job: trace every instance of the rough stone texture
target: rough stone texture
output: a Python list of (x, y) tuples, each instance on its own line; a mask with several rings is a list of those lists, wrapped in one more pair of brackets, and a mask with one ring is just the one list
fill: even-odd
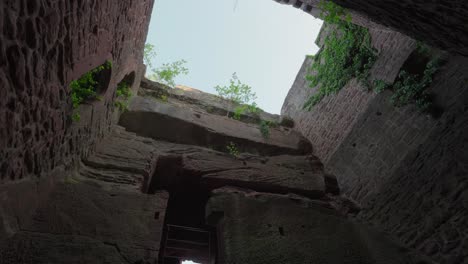
[[(421, 0), (379, 0), (375, 1), (361, 0), (334, 0), (332, 1), (348, 9), (351, 14), (353, 19), (353, 23), (370, 28), (378, 28), (383, 29), (387, 26), (414, 38), (449, 51), (467, 56), (468, 52), (467, 44), (468, 42), (468, 28), (464, 25), (468, 25), (468, 3), (463, 0), (442, 0), (429, 2)], [(321, 0), (274, 0), (277, 2), (291, 4), (296, 7), (300, 8), (314, 16), (319, 17), (321, 11), (316, 8)]]
[(468, 29), (466, 26), (468, 23), (468, 3), (463, 0), (441, 0), (429, 2), (421, 0), (379, 0), (375, 1), (359, 0), (332, 0), (341, 5), (364, 15), (372, 20), (384, 25), (395, 29), (414, 38), (425, 42), (433, 46), (439, 47), (450, 52), (468, 56)]
[[(138, 88), (141, 74), (144, 69), (141, 64), (143, 47), (146, 37), (149, 19), (153, 4), (153, 0), (132, 1), (92, 0), (74, 1), (5, 0), (0, 3), (0, 167), (0, 183), (21, 179), (33, 175), (47, 174), (51, 169), (64, 162), (68, 164), (82, 155), (86, 155), (97, 139), (107, 131), (112, 120), (116, 85), (129, 73), (135, 72), (134, 89)], [(81, 121), (73, 124), (71, 119), (72, 111), (69, 83), (86, 72), (107, 61), (112, 60), (113, 67), (108, 88), (101, 94), (102, 100), (83, 105), (77, 110), (81, 115)]]
[(376, 97), (368, 106), (365, 113), (358, 119), (347, 136), (336, 149), (327, 162), (327, 167), (330, 172), (339, 175), (339, 182), (346, 194), (363, 204), (370, 196), (384, 186), (387, 179), (405, 158), (407, 154), (424, 142), (435, 123), (434, 119), (418, 112), (415, 106), (396, 108), (390, 104), (389, 99), (391, 92), (384, 92)]
[[(159, 141), (135, 135), (118, 126), (108, 133), (119, 114), (114, 108), (115, 90), (118, 83), (130, 74), (135, 76), (132, 89), (138, 89), (142, 72), (142, 51), (153, 1), (84, 0), (80, 1), (5, 0), (0, 5), (0, 263), (153, 263), (157, 262), (169, 197), (167, 191), (174, 185), (184, 185), (185, 199), (198, 192), (200, 196), (186, 202), (190, 206), (206, 202), (205, 193), (218, 187), (235, 186), (215, 191), (208, 205), (208, 220), (217, 226), (225, 263), (431, 263), (401, 248), (380, 234), (350, 222), (341, 214), (358, 214), (359, 219), (383, 228), (406, 245), (423, 253), (439, 263), (468, 263), (468, 239), (467, 145), (468, 59), (453, 56), (435, 78), (431, 89), (437, 95), (436, 101), (445, 111), (437, 121), (414, 111), (413, 107), (396, 109), (385, 103), (390, 92), (377, 95), (366, 92), (353, 80), (337, 95), (326, 98), (310, 113), (301, 112), (303, 101), (315, 91), (302, 89), (306, 84), (300, 79), (306, 74), (307, 60), (283, 110), (297, 122), (297, 129), (316, 144), (315, 152), (338, 178), (324, 172), (322, 162), (310, 155), (311, 145), (296, 132), (282, 125), (271, 129), (269, 139), (262, 138), (257, 123), (261, 120), (280, 122), (279, 117), (261, 112), (258, 116), (244, 115), (239, 122), (225, 117), (236, 106), (186, 86), (164, 91), (145, 81), (142, 94), (154, 99), (135, 98), (130, 112), (124, 115), (121, 123), (143, 135), (174, 142)], [(381, 54), (372, 71), (372, 78), (392, 82), (415, 45), (414, 40), (375, 24), (373, 20), (454, 52), (467, 55), (467, 4), (461, 1), (429, 3), (415, 0), (389, 1), (335, 0), (351, 8), (354, 22), (371, 28), (372, 42)], [(72, 122), (69, 83), (107, 60), (113, 61), (113, 68), (101, 100), (86, 103), (76, 110), (81, 116), (81, 122)], [(240, 151), (259, 153), (264, 156), (243, 153), (236, 157), (210, 148), (226, 151), (226, 145), (231, 141), (237, 144)], [(315, 0), (289, 2), (316, 15)], [(346, 194), (359, 202), (360, 207), (339, 195), (338, 179)], [(161, 102), (161, 94), (168, 95), (168, 103)], [(248, 188), (255, 191), (238, 191), (234, 187)], [(72, 165), (81, 165), (78, 171), (71, 172)]]
[[(311, 92), (303, 79), (308, 62), (303, 66), (284, 106), (283, 112), (296, 118), (296, 125), (313, 144), (315, 153), (324, 163), (326, 170), (337, 177), (340, 187), (344, 194), (360, 203), (363, 212), (359, 217), (364, 221), (370, 222), (396, 236), (408, 246), (418, 250), (441, 263), (463, 263), (467, 261), (467, 243), (463, 235), (467, 231), (466, 221), (466, 185), (460, 175), (466, 175), (466, 154), (463, 148), (466, 137), (462, 131), (466, 130), (466, 84), (468, 80), (468, 62), (463, 57), (451, 56), (436, 75), (429, 89), (434, 95), (436, 105), (445, 110), (440, 118), (436, 119), (418, 112), (413, 105), (396, 109), (389, 103), (390, 91), (377, 95), (361, 91), (349, 84), (335, 96), (327, 98), (309, 112), (302, 112), (296, 107), (304, 102), (300, 99)], [(415, 44), (406, 41), (407, 49), (396, 49), (388, 52), (390, 60), (372, 68), (373, 74), (393, 76), (399, 69)], [(398, 38), (381, 39), (380, 45), (384, 47), (391, 43), (398, 43)]]
[[(146, 79), (143, 79), (138, 94), (143, 97), (152, 97), (164, 101), (160, 98), (166, 97), (166, 100), (172, 104), (185, 107), (189, 106), (193, 110), (206, 112), (212, 114), (224, 116), (232, 116), (239, 105), (231, 101), (212, 94), (206, 93), (190, 87), (180, 85), (173, 88), (163, 84)], [(254, 114), (248, 112), (241, 114), (239, 121), (250, 123), (258, 123), (262, 120), (268, 121), (272, 123), (280, 123), (281, 121), (280, 116), (272, 114), (259, 110), (259, 112)]]
[(146, 185), (150, 177), (153, 175), (157, 158), (156, 148), (153, 140), (145, 138), (139, 137), (131, 133), (126, 132), (124, 128), (115, 126), (109, 136), (102, 140), (96, 147), (96, 151), (85, 160), (80, 168), (80, 174), (87, 177), (109, 182), (134, 185), (138, 189)]
[(216, 224), (221, 241), (219, 263), (237, 264), (246, 263), (288, 263), (292, 264), (315, 263), (357, 263), (361, 264), (370, 263), (386, 264), (391, 263), (426, 263), (412, 253), (404, 250), (380, 234), (379, 236), (351, 222), (327, 206), (325, 202), (310, 200), (299, 196), (291, 195), (286, 196), (248, 191), (230, 188), (222, 188), (214, 191), (207, 205), (207, 218), (223, 215)]
[(47, 177), (34, 179), (34, 180), (14, 182), (0, 186), (0, 248), (7, 238), (12, 236), (19, 231), (20, 227), (26, 223), (31, 218), (34, 213), (47, 199), (61, 177), (66, 173), (63, 167), (58, 167)]
[(154, 188), (152, 180), (162, 181), (164, 186), (170, 186), (169, 182), (176, 182), (183, 178), (191, 178), (191, 181), (199, 181), (204, 188), (213, 189), (228, 185), (243, 187), (263, 191), (283, 193), (293, 192), (316, 198), (322, 197), (327, 193), (338, 193), (336, 179), (324, 173), (322, 163), (316, 158), (312, 156), (293, 156), (289, 155), (269, 156), (259, 156), (248, 154), (241, 154), (237, 157), (210, 149), (155, 140), (138, 136), (133, 133), (125, 131), (122, 127), (114, 127), (107, 138), (97, 145), (97, 151), (85, 160), (79, 172), (82, 176), (103, 181), (131, 186), (137, 190), (147, 191)]
[(260, 153), (265, 155), (290, 154), (308, 154), (311, 150), (310, 143), (306, 140), (298, 133), (288, 128), (281, 127), (269, 129), (269, 137), (265, 138), (261, 133), (259, 125), (249, 124), (226, 117), (196, 111), (187, 107), (183, 107), (168, 103), (161, 102), (150, 98), (134, 97), (130, 103), (129, 110), (122, 115), (119, 124), (123, 126), (128, 130), (136, 133), (142, 136), (179, 143), (205, 146), (226, 152), (226, 148), (231, 142), (235, 144), (240, 152)]
[[(58, 184), (47, 200), (39, 208), (28, 222), (20, 224), (19, 231), (6, 242), (6, 247), (0, 250), (0, 263), (153, 263), (157, 261), (166, 205), (168, 198), (167, 192), (161, 192), (154, 195), (146, 195), (125, 187), (101, 182), (88, 180), (78, 177), (71, 177)], [(155, 219), (156, 211), (160, 217)]]
[[(467, 238), (468, 222), (468, 188), (466, 176), (468, 171), (468, 164), (466, 148), (468, 141), (466, 132), (467, 128), (468, 93), (466, 89), (466, 84), (468, 80), (468, 60), (460, 57), (452, 57), (434, 81), (432, 88), (437, 94), (438, 102), (446, 111), (426, 134), (424, 141), (410, 152), (393, 172), (384, 178), (379, 179), (379, 184), (374, 188), (375, 192), (368, 200), (361, 217), (399, 236), (401, 240), (408, 245), (421, 251), (441, 263), (468, 263), (468, 242)], [(417, 136), (409, 133), (408, 137)]]
[(260, 191), (279, 193), (297, 193), (318, 198), (323, 196), (326, 192), (325, 177), (321, 163), (317, 160), (311, 157), (297, 156), (287, 156), (287, 155), (268, 157), (259, 160), (252, 158), (240, 160), (227, 156), (214, 153), (204, 152), (198, 152), (183, 156), (183, 169), (191, 174), (200, 175), (202, 182), (212, 189), (228, 185), (253, 189)]
[[(365, 113), (370, 103), (377, 95), (368, 91), (360, 84), (356, 80), (352, 80), (336, 95), (323, 98), (310, 112), (303, 110), (304, 103), (318, 90), (315, 88), (311, 89), (305, 79), (306, 76), (313, 60), (307, 57), (297, 76), (295, 81), (286, 98), (282, 108), (282, 115), (290, 117), (295, 121), (295, 128), (311, 141), (315, 154), (326, 164), (337, 148), (347, 136), (361, 114)], [(371, 75), (370, 79), (380, 79), (391, 83), (395, 80), (401, 67), (406, 59), (414, 49), (415, 45), (414, 41), (396, 32), (388, 32), (372, 29), (370, 31), (373, 46), (379, 51), (379, 57), (371, 71)]]
[(118, 263), (119, 264), (125, 264), (129, 262), (120, 254), (119, 249), (113, 245), (84, 236), (75, 235), (73, 236), (67, 235), (47, 234), (32, 232), (21, 232), (14, 237), (9, 243), (5, 251), (0, 251), (0, 263), (4, 264), (21, 263), (38, 263), (36, 264), (63, 263), (82, 264), (86, 263), (99, 264), (103, 263), (110, 264)]
[[(309, 14), (317, 18), (322, 18), (322, 10), (318, 8), (319, 4), (320, 4), (321, 0), (274, 0), (277, 2), (282, 4), (291, 5), (296, 8), (300, 9)], [(359, 13), (353, 10), (347, 10), (351, 15), (352, 23), (368, 28), (373, 28), (383, 30), (391, 30), (384, 26), (374, 22), (365, 15)]]

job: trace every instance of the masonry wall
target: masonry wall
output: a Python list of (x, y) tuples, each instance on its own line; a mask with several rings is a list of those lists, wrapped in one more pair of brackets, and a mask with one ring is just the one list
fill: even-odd
[[(439, 263), (462, 263), (467, 260), (465, 235), (467, 228), (467, 205), (466, 183), (462, 175), (466, 175), (466, 153), (461, 146), (466, 145), (466, 137), (462, 131), (466, 130), (466, 112), (467, 108), (466, 83), (468, 79), (466, 58), (452, 55), (436, 75), (430, 89), (435, 96), (435, 103), (445, 111), (440, 118), (435, 118), (421, 113), (412, 105), (396, 109), (390, 102), (391, 91), (378, 94), (362, 90), (355, 81), (351, 81), (337, 94), (325, 98), (309, 112), (299, 109), (305, 101), (315, 90), (308, 87), (303, 78), (312, 61), (306, 60), (284, 104), (282, 113), (295, 118), (297, 128), (311, 141), (316, 155), (320, 157), (329, 173), (336, 175), (342, 191), (362, 205), (362, 213), (358, 216), (361, 220), (371, 223), (395, 236), (407, 245), (422, 252)], [(389, 33), (377, 35), (373, 31), (372, 36), (374, 45), (380, 46), (381, 54), (376, 66), (372, 70), (372, 76), (391, 77), (396, 75), (403, 63), (414, 48), (413, 42), (395, 37), (382, 38)], [(381, 51), (388, 48), (388, 53)]]
[[(321, 0), (274, 0), (277, 2), (282, 4), (289, 5), (302, 10), (307, 13), (317, 18), (322, 18), (322, 10), (317, 7), (320, 5)], [(364, 14), (359, 13), (353, 10), (347, 10), (351, 15), (352, 23), (365, 27), (370, 28), (374, 28), (384, 30), (389, 30), (388, 28), (371, 20)]]
[(467, 44), (468, 42), (468, 28), (465, 26), (468, 22), (468, 3), (463, 0), (441, 0), (435, 1), (413, 0), (379, 0), (375, 1), (359, 0), (333, 0), (334, 2), (352, 10), (382, 25), (387, 26), (414, 38), (451, 52), (467, 56), (468, 52)]
[[(135, 73), (134, 88), (138, 87), (142, 70), (142, 51), (146, 36), (153, 3), (153, 0), (129, 1), (97, 0), (67, 1), (7, 0), (0, 3), (0, 177), (0, 183), (15, 181), (35, 175), (44, 175), (59, 164), (71, 164), (81, 156), (87, 155), (96, 141), (107, 132), (115, 114), (114, 104), (116, 85), (129, 73)], [(104, 63), (107, 59), (112, 61), (113, 66), (110, 81), (106, 91), (101, 94), (102, 100), (96, 100), (83, 105), (77, 110), (81, 116), (80, 122), (73, 122), (69, 83), (86, 72)]]
[[(405, 34), (414, 38), (457, 54), (468, 55), (468, 50), (466, 45), (468, 42), (468, 30), (465, 25), (468, 23), (468, 2), (461, 0), (445, 0), (428, 2), (423, 0), (380, 0), (376, 1), (358, 0), (334, 0), (332, 1), (348, 9), (353, 18), (353, 23), (370, 28), (392, 29)], [(321, 11), (316, 8), (321, 0), (274, 0), (277, 2), (292, 5), (316, 17), (320, 15)]]
[[(438, 120), (434, 122), (432, 127), (424, 132), (425, 136), (424, 140), (405, 156), (394, 171), (384, 178), (378, 180), (379, 184), (375, 192), (366, 199), (367, 203), (360, 217), (398, 236), (402, 242), (411, 247), (417, 249), (441, 263), (466, 263), (468, 259), (468, 242), (467, 238), (468, 222), (468, 182), (466, 176), (468, 172), (468, 154), (466, 148), (468, 141), (468, 137), (466, 133), (468, 126), (468, 93), (466, 86), (468, 79), (468, 59), (461, 57), (452, 57), (433, 82), (432, 90), (438, 94), (437, 101), (445, 110), (443, 116)], [(407, 129), (407, 139), (414, 136), (418, 136), (413, 129)], [(401, 127), (414, 128), (418, 123), (407, 120), (413, 124)], [(400, 142), (393, 141), (401, 147), (405, 144), (400, 137)]]
[[(313, 60), (309, 58), (306, 58), (303, 65), (298, 74), (295, 81), (286, 98), (282, 108), (282, 115), (290, 117), (294, 119), (298, 130), (312, 142), (314, 149), (314, 153), (326, 164), (335, 150), (342, 142), (350, 132), (360, 115), (365, 113), (371, 102), (378, 95), (370, 92), (355, 80), (350, 81), (336, 96), (331, 96), (323, 98), (310, 112), (303, 109), (305, 102), (318, 90), (310, 88), (305, 78), (309, 73), (309, 69)], [(370, 32), (373, 46), (379, 51), (379, 57), (371, 71), (371, 75), (370, 79), (380, 79), (389, 82), (393, 82), (397, 76), (400, 68), (409, 55), (414, 50), (415, 44), (414, 40), (396, 32), (392, 32), (375, 29), (371, 29)]]

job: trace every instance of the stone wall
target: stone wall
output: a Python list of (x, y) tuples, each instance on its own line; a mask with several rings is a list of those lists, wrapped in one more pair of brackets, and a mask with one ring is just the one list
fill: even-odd
[[(335, 150), (342, 142), (348, 134), (361, 114), (365, 112), (371, 101), (378, 95), (369, 92), (360, 84), (355, 79), (350, 82), (335, 96), (326, 97), (309, 112), (302, 109), (307, 99), (315, 93), (316, 89), (309, 88), (308, 82), (304, 79), (309, 73), (309, 69), (313, 60), (307, 57), (297, 76), (295, 81), (286, 98), (282, 108), (282, 115), (292, 118), (296, 124), (295, 128), (312, 142), (315, 154), (326, 164)], [(397, 76), (400, 68), (413, 50), (415, 46), (414, 40), (396, 32), (383, 31), (376, 29), (371, 29), (370, 32), (372, 40), (372, 45), (379, 51), (379, 57), (371, 70), (371, 79), (380, 79), (389, 82), (393, 82)]]
[(60, 181), (47, 198), (43, 202), (30, 220), (19, 223), (19, 232), (10, 237), (4, 246), (0, 242), (0, 263), (10, 264), (15, 263), (131, 263), (157, 263), (166, 207), (168, 196), (167, 192), (159, 192), (154, 195), (147, 195), (128, 188), (124, 185), (118, 185), (76, 177), (70, 177), (65, 181)]
[[(463, 0), (449, 0), (428, 2), (421, 0), (380, 0), (376, 1), (358, 0), (334, 0), (332, 1), (348, 9), (352, 17), (353, 23), (369, 28), (384, 29), (393, 29), (414, 38), (451, 52), (467, 56), (468, 30), (465, 26), (468, 22), (468, 3)], [(275, 0), (276, 2), (293, 5), (318, 18), (321, 12), (317, 7), (321, 0)]]
[[(318, 8), (319, 5), (322, 0), (273, 0), (279, 3), (287, 5), (291, 5), (296, 8), (300, 9), (309, 14), (317, 18), (322, 18), (322, 10)], [(349, 10), (352, 18), (352, 23), (365, 27), (369, 28), (373, 28), (383, 30), (390, 30), (384, 26), (374, 22), (365, 15), (359, 13), (353, 10)]]
[[(438, 95), (438, 102), (446, 110), (441, 118), (433, 123), (432, 128), (421, 132), (425, 135), (423, 140), (407, 154), (397, 168), (386, 177), (378, 180), (379, 184), (360, 217), (386, 230), (395, 234), (406, 244), (421, 251), (441, 263), (466, 263), (468, 259), (468, 242), (467, 238), (468, 222), (468, 182), (466, 178), (468, 171), (467, 149), (468, 139), (466, 132), (468, 127), (467, 113), (468, 107), (468, 93), (466, 86), (468, 79), (468, 59), (453, 56), (433, 83), (433, 89)], [(416, 136), (414, 129), (418, 122), (408, 122), (410, 124), (402, 127), (407, 129), (408, 134), (400, 140), (410, 139)], [(401, 142), (399, 148), (407, 143)]]
[(452, 53), (460, 54), (464, 56), (468, 56), (468, 28), (464, 25), (468, 25), (468, 3), (463, 0), (442, 0), (429, 2), (422, 0), (379, 0), (375, 1), (359, 0), (333, 0), (334, 2), (352, 10), (380, 24), (394, 29), (433, 46), (439, 47)]
[(261, 193), (229, 187), (214, 190), (207, 206), (207, 214), (222, 215), (216, 224), (222, 244), (219, 251), (219, 263), (239, 264), (244, 263), (256, 263), (260, 264), (279, 263), (304, 264), (302, 263), (341, 264), (360, 264), (383, 263), (394, 264), (431, 263), (415, 254), (401, 247), (381, 234), (357, 224), (327, 207), (327, 202), (307, 199), (293, 194), (284, 195)]
[[(45, 174), (58, 165), (64, 163), (69, 165), (81, 155), (87, 155), (97, 139), (107, 132), (114, 117), (114, 104), (116, 85), (129, 73), (135, 72), (134, 90), (138, 87), (140, 77), (144, 68), (142, 64), (142, 50), (146, 37), (153, 1), (149, 0), (137, 1), (123, 1), (101, 0), (67, 1), (8, 0), (0, 2), (0, 113), (0, 183), (12, 181)], [(69, 83), (88, 71), (104, 63), (108, 59), (113, 65), (109, 85), (101, 95), (102, 99), (84, 104), (77, 109), (81, 116), (81, 122), (73, 122)]]
[[(314, 91), (308, 87), (303, 78), (312, 61), (306, 60), (285, 102), (282, 113), (295, 118), (296, 128), (311, 140), (315, 153), (323, 162), (328, 172), (336, 175), (342, 192), (360, 203), (363, 210), (359, 216), (361, 220), (372, 223), (397, 237), (407, 245), (424, 253), (440, 263), (462, 263), (467, 260), (466, 251), (466, 240), (463, 236), (467, 229), (465, 223), (467, 222), (466, 183), (461, 175), (466, 175), (466, 152), (462, 149), (466, 138), (463, 132), (466, 128), (466, 84), (468, 79), (467, 70), (467, 60), (460, 56), (450, 56), (437, 73), (429, 90), (434, 94), (435, 103), (445, 111), (438, 119), (417, 111), (416, 107), (411, 105), (399, 109), (390, 104), (391, 90), (378, 94), (362, 90), (355, 81), (351, 81), (337, 94), (325, 98), (308, 113), (300, 108)], [(380, 57), (372, 71), (372, 76), (387, 77), (390, 82), (395, 76), (414, 47), (414, 43), (409, 39), (393, 37), (387, 32), (382, 32), (377, 36), (375, 30), (372, 35), (374, 45), (381, 50)]]

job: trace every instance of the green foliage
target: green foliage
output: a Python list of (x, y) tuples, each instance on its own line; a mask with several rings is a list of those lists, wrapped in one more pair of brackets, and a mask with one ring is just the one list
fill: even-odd
[(351, 18), (350, 14), (346, 12), (346, 9), (338, 5), (331, 1), (323, 0), (321, 0), (318, 5), (318, 7), (321, 11), (320, 18), (325, 22), (333, 24), (337, 24), (344, 20), (350, 23), (351, 19)]
[(122, 112), (127, 111), (128, 109), (128, 102), (126, 101), (118, 101), (114, 102), (114, 105)]
[[(307, 56), (315, 61), (310, 69), (311, 74), (306, 77), (311, 88), (317, 87), (317, 92), (305, 103), (304, 108), (309, 110), (324, 97), (337, 92), (345, 86), (347, 82), (353, 78), (357, 78), (362, 84), (368, 88), (372, 86), (376, 94), (390, 88), (394, 91), (391, 100), (395, 106), (403, 106), (413, 102), (422, 111), (429, 111), (432, 106), (431, 98), (427, 90), (432, 81), (434, 74), (440, 66), (440, 59), (434, 58), (427, 63), (423, 74), (411, 74), (402, 69), (394, 85), (389, 84), (382, 80), (374, 80), (371, 85), (369, 81), (370, 70), (377, 58), (377, 51), (372, 47), (370, 35), (367, 29), (351, 24), (351, 18), (344, 8), (326, 0), (321, 0), (318, 7), (322, 10), (321, 17), (325, 22), (329, 23), (331, 32), (324, 40), (324, 47), (316, 56)], [(423, 43), (417, 42), (416, 52), (421, 56), (427, 58), (431, 57), (431, 48)]]
[(310, 70), (312, 74), (307, 75), (306, 78), (309, 82), (309, 86), (312, 88), (319, 86), (317, 92), (305, 103), (304, 108), (309, 110), (315, 105), (324, 97), (337, 92), (347, 84), (351, 79), (356, 78), (362, 82), (366, 87), (370, 87), (369, 80), (370, 70), (376, 60), (376, 50), (372, 48), (370, 35), (367, 29), (350, 23), (351, 17), (346, 9), (330, 1), (322, 0), (318, 6), (321, 11), (321, 17), (326, 23), (330, 24), (331, 31), (324, 41), (324, 48), (315, 56), (308, 56), (315, 60)]
[(238, 157), (240, 153), (235, 143), (231, 142), (229, 142), (229, 143), (226, 147), (227, 150), (229, 154), (235, 157)]
[(117, 97), (123, 98), (125, 99), (129, 99), (132, 95), (131, 90), (129, 84), (124, 81), (118, 84), (116, 92)]
[(429, 55), (431, 48), (427, 45), (420, 41), (417, 41), (416, 46), (416, 50), (417, 50), (419, 54), (428, 55)]
[(154, 68), (153, 62), (157, 55), (156, 48), (153, 44), (149, 43), (145, 44), (143, 60), (146, 65), (147, 65), (148, 71), (147, 77), (151, 80), (161, 82), (167, 85), (171, 86), (175, 86), (175, 78), (180, 75), (187, 75), (189, 72), (188, 68), (184, 67), (187, 62), (185, 60), (181, 60), (170, 63), (166, 63), (162, 65), (162, 66), (158, 68)]
[(373, 82), (374, 90), (377, 94), (382, 92), (386, 89), (390, 87), (391, 85), (382, 80), (374, 80)]
[(80, 121), (81, 117), (79, 113), (73, 113), (72, 118), (73, 121), (76, 122)]
[(270, 129), (272, 125), (271, 122), (262, 120), (260, 123), (259, 129), (262, 135), (265, 139), (268, 139), (270, 136)]
[(117, 86), (116, 94), (117, 98), (117, 99), (114, 104), (122, 112), (127, 110), (128, 108), (128, 100), (131, 98), (132, 94), (130, 85), (129, 85), (125, 80), (120, 82)]
[(410, 74), (404, 70), (400, 72), (397, 80), (393, 86), (394, 95), (391, 98), (391, 100), (394, 105), (398, 107), (406, 105), (410, 103), (415, 103), (419, 110), (423, 111), (427, 111), (432, 107), (432, 102), (427, 89), (432, 82), (434, 75), (438, 69), (440, 65), (440, 60), (437, 58), (433, 58), (427, 63), (424, 71), (422, 75), (416, 74)]
[(239, 120), (244, 113), (257, 113), (261, 110), (257, 106), (255, 102), (256, 98), (257, 98), (255, 93), (250, 86), (241, 82), (238, 77), (236, 73), (233, 73), (228, 86), (216, 86), (215, 89), (217, 91), (218, 95), (239, 105), (234, 110), (233, 119)]
[(189, 73), (189, 69), (184, 66), (187, 62), (184, 60), (181, 60), (170, 63), (167, 63), (163, 64), (160, 68), (156, 69), (152, 75), (150, 77), (151, 79), (159, 81), (164, 83), (170, 86), (175, 86), (175, 78), (181, 74), (186, 75)]
[(151, 70), (153, 69), (153, 65), (152, 63), (153, 59), (157, 56), (156, 49), (155, 45), (148, 43), (144, 45), (143, 60), (143, 61), (146, 66)]
[(346, 85), (349, 80), (356, 78), (369, 87), (368, 80), (370, 74), (370, 70), (376, 60), (376, 51), (372, 48), (370, 35), (367, 29), (342, 20), (338, 19), (331, 33), (326, 37), (324, 47), (314, 58), (314, 63), (310, 69), (313, 73), (305, 77), (309, 82), (309, 86), (313, 88), (319, 85), (318, 90), (305, 104), (304, 108), (309, 110), (315, 105), (324, 97), (337, 92)]
[(96, 79), (98, 75), (104, 70), (112, 68), (112, 64), (110, 61), (106, 61), (104, 64), (88, 72), (83, 75), (77, 80), (72, 81), (70, 84), (72, 101), (73, 103), (73, 107), (76, 108), (86, 100), (89, 99), (93, 99), (97, 98), (97, 91), (99, 87), (99, 83)]
[(433, 81), (433, 76), (441, 65), (441, 60), (437, 57), (432, 56), (430, 47), (418, 41), (415, 54), (419, 61), (425, 61), (424, 70), (421, 74), (411, 73), (405, 70), (401, 70), (394, 84), (388, 84), (381, 80), (374, 80), (374, 90), (377, 94), (386, 89), (392, 89), (394, 93), (391, 98), (391, 102), (396, 106), (399, 107), (414, 103), (421, 112), (429, 112), (433, 106), (430, 94), (428, 93), (427, 89)]
[(229, 86), (216, 86), (215, 89), (220, 96), (226, 99), (231, 100), (239, 104), (248, 104), (252, 102), (257, 98), (255, 93), (253, 92), (251, 87), (247, 85), (242, 83), (238, 78), (236, 73), (233, 73), (230, 82)]
[(246, 113), (250, 113), (255, 114), (259, 112), (260, 111), (260, 107), (259, 109), (254, 101), (252, 104), (248, 105), (249, 104), (244, 104), (236, 107), (234, 110), (234, 112), (232, 118), (236, 120), (240, 120), (243, 114)]
[[(110, 61), (106, 61), (103, 65), (101, 65), (90, 71), (82, 75), (79, 79), (75, 80), (70, 83), (72, 103), (75, 110), (80, 105), (87, 100), (92, 99), (99, 99), (101, 98), (97, 93), (100, 87), (99, 88), (100, 83), (96, 80), (98, 76), (102, 71), (107, 70), (112, 68), (112, 64)], [(75, 121), (79, 121), (79, 114), (75, 113), (71, 118)]]
[(166, 95), (161, 95), (160, 98), (160, 100), (164, 102), (168, 102), (168, 96)]

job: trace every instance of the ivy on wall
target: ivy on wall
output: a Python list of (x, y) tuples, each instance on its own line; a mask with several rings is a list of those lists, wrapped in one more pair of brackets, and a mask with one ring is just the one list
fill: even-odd
[(368, 89), (379, 93), (387, 89), (394, 91), (390, 101), (395, 107), (401, 107), (410, 104), (415, 104), (421, 112), (433, 112), (434, 108), (430, 94), (427, 90), (432, 82), (434, 76), (441, 65), (441, 60), (433, 54), (431, 48), (419, 42), (413, 56), (424, 59), (419, 61), (419, 71), (409, 71), (403, 67), (394, 83), (387, 83), (382, 80), (369, 80), (371, 69), (378, 57), (377, 51), (372, 46), (371, 39), (368, 29), (352, 24), (350, 14), (342, 7), (337, 5), (330, 1), (322, 0), (318, 6), (322, 11), (320, 16), (328, 25), (329, 32), (323, 41), (323, 47), (316, 56), (312, 56), (314, 61), (306, 78), (311, 88), (316, 88), (317, 92), (306, 101), (303, 109), (310, 110), (326, 96), (336, 93), (344, 87), (351, 79), (356, 78)]
[(345, 86), (347, 82), (354, 78), (357, 78), (368, 86), (370, 70), (377, 58), (377, 51), (372, 47), (370, 35), (367, 29), (350, 23), (351, 18), (342, 7), (328, 1), (322, 1), (319, 6), (322, 10), (321, 16), (326, 23), (330, 23), (329, 27), (330, 31), (325, 38), (323, 47), (319, 53), (314, 57), (314, 63), (310, 69), (310, 73), (306, 77), (310, 87), (317, 87), (318, 91), (305, 103), (304, 108), (309, 110), (320, 101), (324, 97), (336, 93)]

